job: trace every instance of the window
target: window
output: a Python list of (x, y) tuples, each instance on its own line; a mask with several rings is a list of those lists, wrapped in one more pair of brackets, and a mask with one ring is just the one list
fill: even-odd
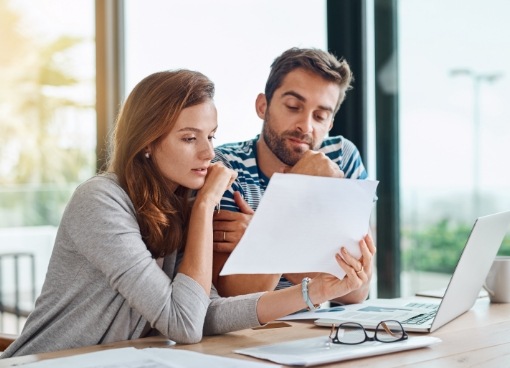
[(215, 145), (230, 142), (250, 139), (260, 132), (262, 125), (255, 112), (255, 100), (258, 93), (263, 92), (272, 61), (285, 50), (293, 46), (326, 48), (326, 1), (300, 0), (255, 0), (243, 1), (223, 0), (211, 2), (206, 0), (182, 1), (152, 0), (141, 2), (126, 2), (125, 34), (126, 54), (126, 94), (145, 76), (161, 70), (183, 68), (198, 70), (208, 76), (216, 85), (216, 95), (215, 100), (218, 111), (219, 128), (216, 137)]
[[(15, 267), (9, 259), (2, 259), (0, 265), (1, 278), (4, 282), (0, 291), (3, 305), (11, 305), (14, 301), (16, 290), (20, 292), (22, 309), (26, 311), (32, 308), (32, 288), (38, 296), (44, 279), (57, 227), (68, 199), (78, 184), (94, 174), (96, 163), (95, 153), (96, 141), (94, 24), (94, 0), (67, 1), (63, 0), (42, 0), (37, 2), (22, 0), (0, 0), (0, 26), (2, 36), (0, 40), (0, 129), (2, 136), (0, 147), (0, 253), (28, 253), (33, 255), (35, 260), (35, 285), (32, 285), (28, 261), (21, 259), (19, 286), (15, 287), (13, 271)], [(4, 332), (17, 332), (20, 320), (11, 322), (2, 318), (0, 328)]]
[[(510, 127), (510, 109), (506, 99), (510, 92), (510, 30), (506, 17), (510, 9), (510, 3), (504, 0), (489, 0), (482, 3), (475, 0), (458, 1), (430, 0), (399, 0), (399, 104), (401, 191), (401, 247), (403, 264), (402, 283), (402, 294), (412, 294), (418, 290), (435, 289), (446, 286), (475, 218), (482, 215), (510, 209), (510, 171), (508, 167)], [(499, 254), (510, 254), (510, 239), (506, 237)]]
[[(398, 4), (398, 55), (388, 61), (398, 63), (398, 103), (399, 136), (401, 251), (403, 267), (401, 295), (409, 295), (421, 289), (445, 287), (474, 219), (478, 216), (510, 208), (510, 174), (505, 161), (510, 154), (506, 138), (510, 136), (509, 111), (504, 99), (510, 88), (510, 64), (509, 29), (504, 17), (510, 7), (505, 0), (489, 0), (482, 4), (474, 0), (459, 1), (423, 0), (387, 1), (364, 1), (369, 11), (374, 5), (392, 3)], [(39, 0), (0, 0), (0, 126), (3, 138), (0, 150), (0, 253), (25, 252), (35, 255), (35, 287), (37, 295), (43, 282), (56, 231), (64, 208), (76, 186), (94, 174), (96, 167), (96, 148), (94, 0)], [(125, 95), (146, 75), (165, 69), (188, 68), (201, 71), (216, 83), (216, 100), (220, 124), (215, 144), (250, 139), (260, 132), (261, 122), (255, 112), (254, 104), (257, 94), (263, 91), (272, 60), (291, 46), (327, 48), (326, 1), (302, 0), (232, 0), (206, 1), (147, 0), (143, 2), (124, 2), (125, 16), (124, 32), (125, 54)], [(372, 79), (371, 60), (378, 38), (371, 35), (373, 23), (365, 24), (368, 43), (365, 71), (355, 71)], [(0, 262), (1, 279), (11, 280), (14, 265)], [(26, 275), (20, 279), (22, 294), (31, 297), (30, 277)], [(4, 303), (14, 296), (13, 284), (0, 291)], [(499, 254), (510, 254), (510, 241), (507, 237)], [(0, 326), (0, 331), (16, 332), (16, 327)], [(376, 69), (375, 81), (388, 77)], [(370, 147), (380, 131), (370, 132)], [(378, 239), (380, 255), (386, 244)], [(31, 265), (23, 259), (21, 267), (25, 270)], [(377, 120), (371, 109), (367, 120)], [(370, 157), (364, 157), (365, 163), (375, 161)]]

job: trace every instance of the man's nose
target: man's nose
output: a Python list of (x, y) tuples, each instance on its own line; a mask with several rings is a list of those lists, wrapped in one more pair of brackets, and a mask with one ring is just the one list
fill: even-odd
[(296, 125), (297, 129), (304, 133), (311, 133), (313, 129), (313, 118), (312, 114), (304, 114), (299, 120)]

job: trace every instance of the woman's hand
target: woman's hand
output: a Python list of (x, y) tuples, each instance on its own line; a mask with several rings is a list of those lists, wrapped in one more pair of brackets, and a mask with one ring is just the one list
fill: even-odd
[(182, 273), (192, 278), (201, 285), (206, 293), (210, 293), (213, 273), (212, 268), (213, 261), (212, 256), (213, 234), (212, 219), (215, 205), (219, 203), (225, 191), (230, 186), (237, 176), (236, 172), (227, 168), (222, 163), (214, 163), (209, 166), (204, 185), (199, 189), (190, 215), (189, 228), (186, 244), (186, 249), (179, 270)]
[(232, 184), (237, 177), (237, 172), (224, 166), (221, 162), (217, 162), (210, 164), (204, 184), (197, 194), (196, 200), (199, 202), (203, 202), (210, 203), (212, 207), (220, 203), (224, 193)]
[[(320, 304), (326, 301), (342, 297), (348, 297), (358, 295), (362, 295), (366, 298), (372, 274), (372, 258), (376, 250), (372, 238), (368, 235), (360, 240), (361, 258), (357, 259), (341, 249), (335, 256), (338, 264), (344, 270), (346, 274), (342, 280), (328, 273), (319, 273), (308, 283), (308, 294), (310, 299), (313, 304)], [(268, 292), (262, 295), (257, 305), (257, 313), (260, 323), (265, 323), (305, 308), (307, 306), (302, 296), (301, 285), (294, 285), (294, 286), (276, 291)], [(357, 303), (363, 300), (350, 301), (350, 303)]]
[(368, 233), (359, 243), (362, 256), (358, 260), (350, 254), (345, 247), (341, 248), (339, 253), (335, 255), (336, 260), (341, 268), (347, 273), (342, 280), (330, 274), (324, 273), (319, 274), (312, 280), (317, 282), (318, 291), (320, 300), (325, 297), (328, 300), (335, 299), (343, 303), (359, 303), (366, 299), (368, 293), (373, 272), (373, 257), (376, 251), (375, 245), (371, 236)]

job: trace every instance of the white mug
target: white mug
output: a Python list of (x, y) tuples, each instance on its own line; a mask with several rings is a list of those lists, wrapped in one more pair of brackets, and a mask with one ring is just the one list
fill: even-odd
[(487, 291), (491, 302), (496, 303), (510, 303), (510, 256), (497, 256), (494, 261), (488, 274), (485, 281), (484, 287)]

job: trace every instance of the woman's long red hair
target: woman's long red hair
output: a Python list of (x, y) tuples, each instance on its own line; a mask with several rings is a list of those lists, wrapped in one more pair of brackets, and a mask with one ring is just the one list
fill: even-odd
[[(127, 193), (134, 205), (143, 240), (155, 258), (163, 256), (177, 249), (184, 243), (190, 211), (190, 192), (187, 188), (179, 187), (174, 191), (170, 190), (167, 181), (152, 160), (144, 157), (148, 147), (154, 148), (169, 133), (183, 109), (214, 99), (214, 84), (201, 73), (187, 70), (157, 72), (147, 77), (137, 84), (126, 100), (118, 116), (113, 137), (113, 148), (108, 167), (108, 171), (116, 174), (120, 184)], [(175, 159), (168, 156), (168, 160)]]

